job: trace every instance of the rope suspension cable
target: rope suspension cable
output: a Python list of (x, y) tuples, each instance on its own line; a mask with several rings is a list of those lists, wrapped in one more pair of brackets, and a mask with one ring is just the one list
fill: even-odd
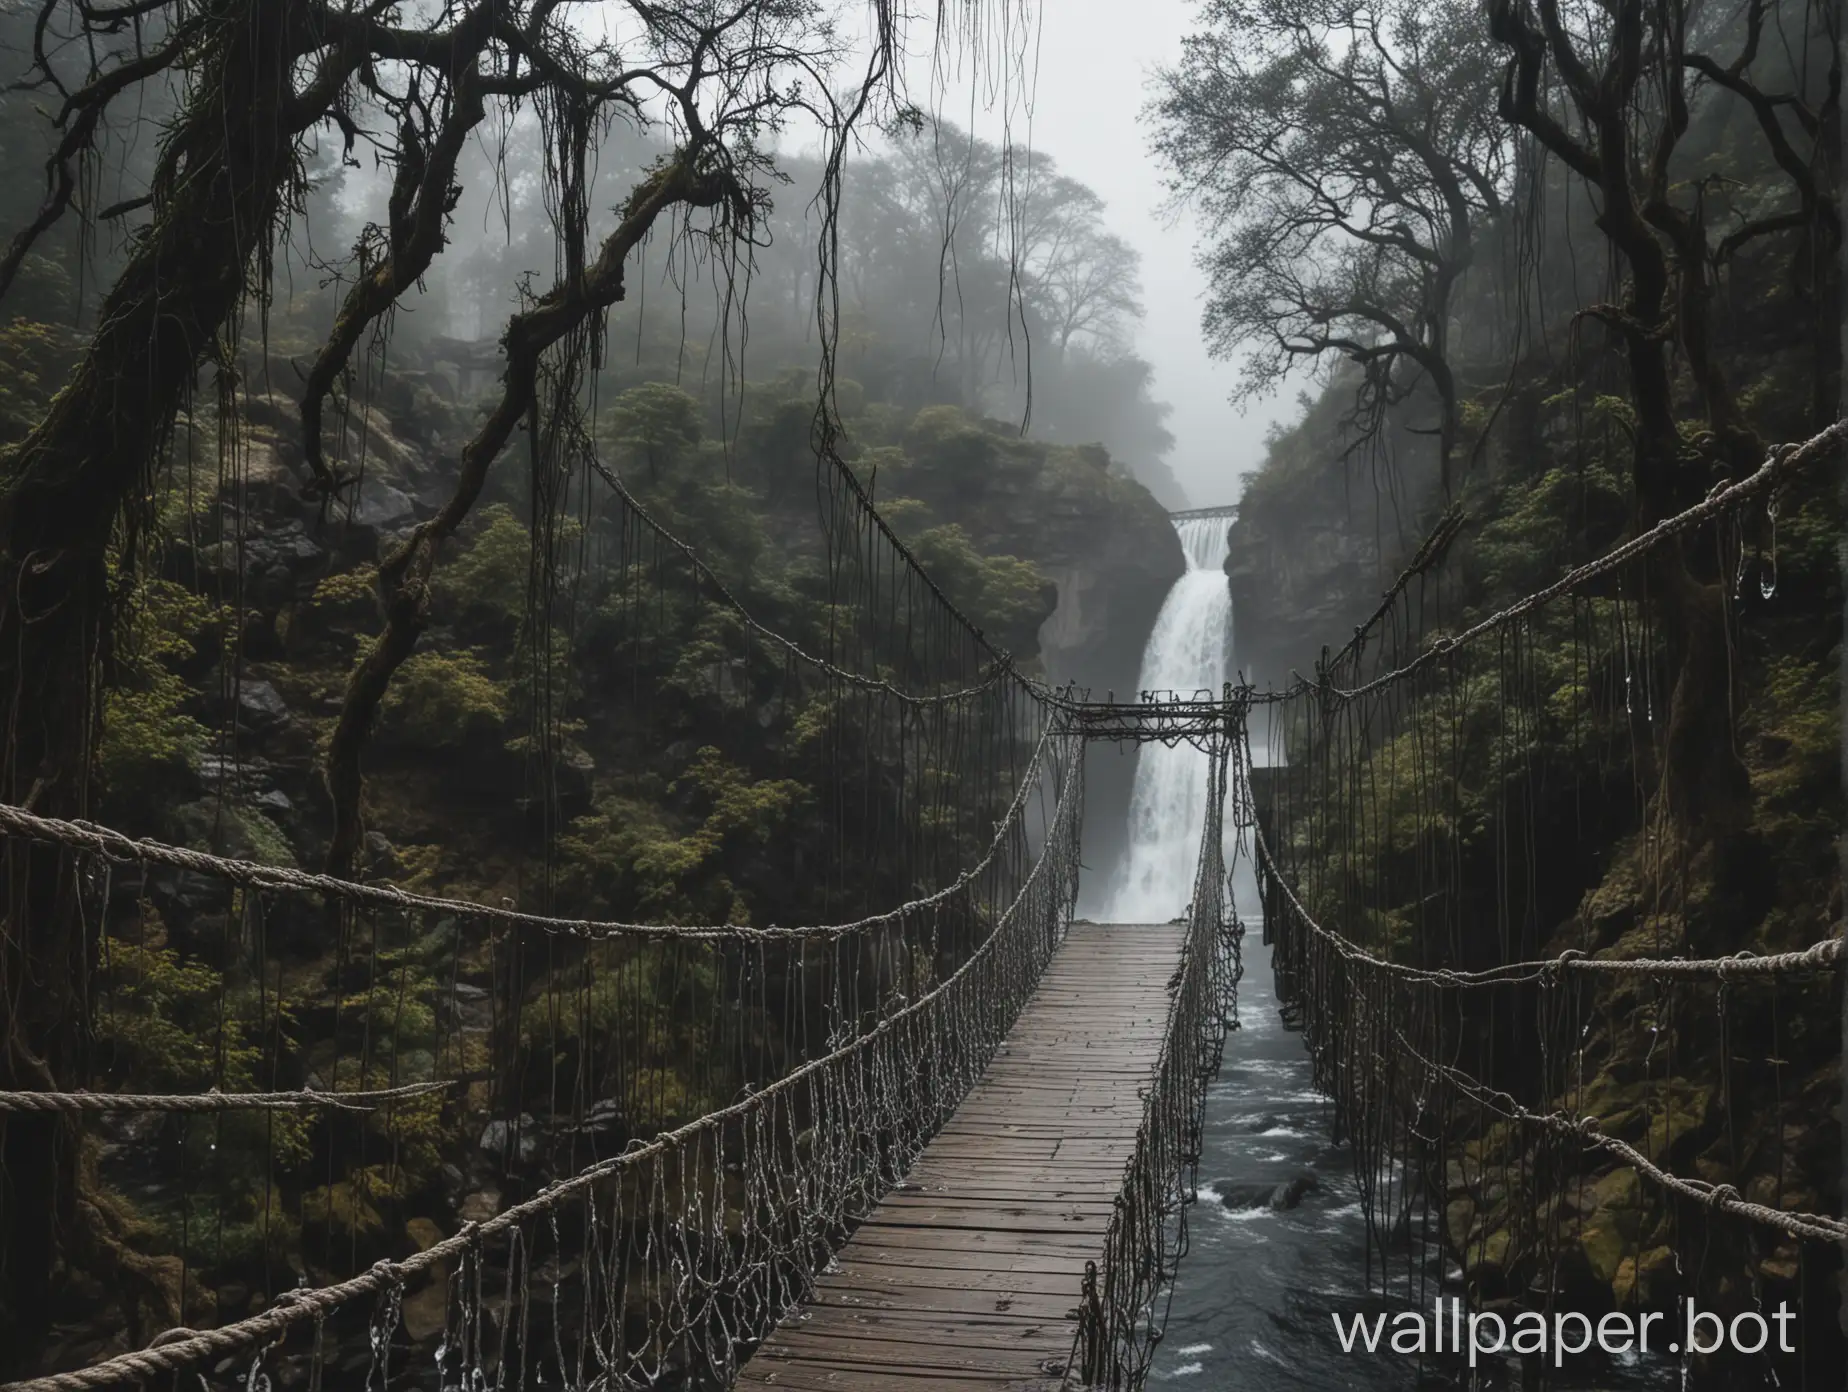
[(1506, 629), (1541, 606), (1585, 588), (1590, 582), (1615, 571), (1666, 542), (1733, 509), (1805, 467), (1829, 459), (1848, 439), (1848, 419), (1843, 419), (1800, 444), (1785, 446), (1771, 453), (1757, 471), (1745, 479), (1716, 488), (1705, 500), (1660, 522), (1596, 560), (1572, 570), (1544, 588), (1531, 593), (1455, 635), (1440, 635), (1409, 661), (1361, 685), (1347, 689), (1304, 681), (1288, 691), (1260, 695), (1260, 701), (1281, 702), (1308, 690), (1338, 702), (1352, 702), (1409, 679), (1439, 659), (1489, 635)]
[[(156, 899), (193, 952), (203, 922), (226, 972), (255, 983), (253, 1033), (266, 1071), (325, 1076), (312, 1094), (230, 1081), (221, 1061), (204, 1069), (219, 1091), (191, 1098), (145, 1086), (0, 1098), (0, 1111), (166, 1114), (164, 1134), (204, 1151), (188, 1201), (210, 1216), (229, 1163), (206, 1131), (247, 1113), (304, 1114), (312, 1127), (249, 1139), (265, 1209), (263, 1262), (310, 1260), (316, 1274), (336, 1272), (373, 1241), (358, 1224), (401, 1193), (399, 1154), (489, 1118), (477, 1149), (500, 1158), (490, 1212), (505, 1187), (517, 1201), (494, 1221), (476, 1218), (414, 1258), (282, 1296), (271, 1310), (159, 1339), (157, 1347), (54, 1377), (46, 1386), (106, 1386), (179, 1369), (237, 1347), (322, 1362), (357, 1345), (386, 1363), (406, 1341), (508, 1376), (560, 1375), (587, 1359), (620, 1369), (623, 1385), (722, 1380), (754, 1339), (775, 1324), (854, 1222), (896, 1181), (993, 1051), (1070, 917), (1083, 791), (1059, 696), (1021, 677), (921, 575), (882, 555), (846, 579), (858, 622), (832, 631), (826, 655), (759, 622), (690, 547), (658, 524), (609, 473), (617, 502), (599, 536), (607, 643), (626, 660), (640, 730), (657, 705), (642, 689), (649, 663), (707, 615), (729, 615), (777, 665), (771, 753), (819, 790), (836, 844), (819, 872), (790, 877), (804, 904), (851, 905), (879, 885), (911, 891), (897, 908), (795, 927), (566, 916), (352, 880), (130, 836), (108, 827), (0, 805), (0, 835), (66, 849), (60, 870), (103, 927), (101, 1016), (148, 1014), (140, 983), (175, 967)], [(310, 973), (268, 959), (267, 937), (309, 895), (334, 907)], [(447, 1338), (399, 1322), (408, 1280), (447, 1282)], [(506, 1283), (521, 1314), (487, 1336), (479, 1287)], [(318, 1035), (296, 1044), (287, 1010), (313, 1003)], [(373, 1329), (354, 1329), (354, 1301), (380, 1300)], [(284, 1336), (312, 1325), (316, 1343), (306, 1354)], [(157, 870), (201, 878), (206, 888), (159, 879)], [(235, 1034), (218, 1059), (250, 1056)], [(545, 1272), (578, 1271), (564, 1291)], [(183, 1273), (196, 1257), (181, 1228)]]
[[(641, 1225), (643, 1262), (673, 1280), (656, 1288), (606, 1264), (583, 1262), (584, 1310), (596, 1323), (577, 1347), (613, 1385), (652, 1385), (662, 1374), (670, 1351), (720, 1374), (735, 1368), (743, 1344), (761, 1335), (804, 1288), (819, 1254), (899, 1177), (997, 1049), (1063, 933), (1076, 891), (1083, 794), (1081, 763), (1065, 750), (1055, 810), (1042, 854), (990, 933), (952, 974), (860, 1035), (732, 1103), (548, 1185), (531, 1198), (400, 1261), (383, 1261), (345, 1282), (285, 1291), (269, 1310), (215, 1329), (172, 1329), (143, 1348), (73, 1371), (7, 1384), (4, 1392), (78, 1392), (178, 1373), (206, 1360), (254, 1348), (259, 1361), (298, 1325), (323, 1322), (365, 1296), (388, 1298), (382, 1337), (375, 1323), (374, 1357), (396, 1332), (400, 1294), (414, 1278), (479, 1266), (491, 1240), (509, 1240), (506, 1287), (519, 1292), (520, 1322), (504, 1322), (494, 1364), (522, 1350), (514, 1334), (529, 1318), (537, 1243), (560, 1241), (559, 1209), (579, 1203), (586, 1235)], [(450, 1280), (447, 1323), (480, 1341), (483, 1327), (466, 1281)], [(445, 1376), (480, 1370), (488, 1357), (480, 1343), (466, 1340), (438, 1351)], [(734, 1156), (748, 1186), (741, 1203), (695, 1174)], [(651, 1319), (650, 1340), (640, 1351), (629, 1351), (622, 1335), (625, 1314), (638, 1297)], [(728, 1318), (713, 1297), (723, 1291), (740, 1298), (743, 1314)], [(889, 1139), (873, 1148), (857, 1141), (877, 1130)]]
[(1463, 1096), (1505, 1118), (1581, 1141), (1585, 1147), (1605, 1151), (1656, 1185), (1719, 1211), (1732, 1214), (1800, 1238), (1831, 1243), (1848, 1240), (1848, 1222), (1835, 1217), (1774, 1208), (1744, 1200), (1735, 1186), (1681, 1177), (1662, 1169), (1633, 1146), (1602, 1131), (1603, 1120), (1594, 1116), (1575, 1117), (1565, 1112), (1536, 1113), (1506, 1094), (1482, 1084), (1459, 1069), (1432, 1061), (1401, 1035), (1397, 1046), (1435, 1078), (1439, 1078)]
[[(989, 691), (996, 682), (1010, 678), (1022, 684), (1035, 700), (1059, 706), (1069, 700), (1051, 688), (1020, 678), (1008, 653), (991, 649), (993, 660), (987, 675), (977, 684), (949, 692), (922, 695), (906, 692), (887, 680), (845, 670), (824, 658), (809, 653), (793, 640), (761, 624), (689, 544), (668, 530), (631, 494), (618, 475), (593, 454), (590, 466), (640, 523), (681, 554), (694, 567), (701, 580), (750, 629), (772, 645), (827, 676), (862, 689), (881, 692), (911, 706), (932, 706), (961, 702)], [(943, 597), (944, 606), (964, 624), (969, 622)], [(980, 631), (969, 625), (970, 632), (980, 639)]]
[[(1787, 1074), (1802, 1063), (1780, 1021), (1819, 1004), (1848, 956), (1838, 923), (1816, 942), (1743, 951), (1725, 912), (1687, 902), (1691, 867), (1665, 819), (1662, 750), (1676, 701), (1674, 649), (1663, 650), (1650, 554), (1733, 517), (1848, 441), (1842, 421), (1634, 538), (1442, 637), (1417, 634), (1409, 586), (1400, 583), (1350, 646), (1283, 691), (1244, 694), (1246, 708), (1268, 710), (1269, 768), (1258, 768), (1248, 727), (1234, 753), (1233, 795), (1258, 872), (1286, 1024), (1303, 1032), (1318, 1087), (1332, 1098), (1335, 1135), (1349, 1144), (1369, 1235), (1369, 1280), (1427, 1301), (1434, 1245), (1461, 1268), (1474, 1298), (1487, 1299), (1584, 1268), (1574, 1245), (1622, 1227), (1636, 1293), (1699, 1290), (1703, 1306), (1725, 1299), (1710, 1273), (1768, 1259), (1761, 1235), (1836, 1243), (1848, 1225), (1814, 1211), (1815, 1177), (1789, 1167)], [(1746, 574), (1742, 528), (1715, 527), (1722, 609), (1735, 573)], [(1560, 877), (1553, 867), (1574, 850), (1599, 868), (1582, 903), (1561, 899), (1585, 869)], [(1727, 1231), (1695, 1226), (1670, 1195), (1740, 1221)], [(1634, 1168), (1653, 1200), (1602, 1181), (1609, 1165)], [(1363, 636), (1386, 624), (1374, 672), (1362, 671)], [(1440, 586), (1417, 597), (1428, 620), (1447, 602)], [(1761, 1095), (1740, 1095), (1734, 1076), (1749, 1068)], [(1720, 1179), (1756, 1173), (1747, 1199)], [(1739, 1047), (1745, 1030), (1769, 1031), (1770, 1045)], [(1702, 1179), (1677, 1175), (1696, 1154)]]
[(1839, 970), (1846, 960), (1842, 935), (1831, 936), (1800, 950), (1767, 954), (1744, 951), (1730, 956), (1705, 959), (1595, 958), (1578, 949), (1568, 949), (1554, 958), (1517, 962), (1482, 970), (1423, 968), (1380, 957), (1320, 922), (1310, 914), (1272, 856), (1260, 826), (1251, 827), (1256, 862), (1298, 923), (1329, 945), (1348, 962), (1408, 981), (1448, 988), (1467, 988), (1556, 983), (1562, 973), (1630, 975), (1652, 977), (1714, 979)]
[(416, 893), (388, 885), (364, 884), (319, 873), (231, 858), (127, 835), (89, 822), (42, 817), (10, 804), (0, 804), (0, 832), (101, 855), (116, 861), (156, 864), (220, 879), (251, 890), (317, 894), (368, 906), (456, 914), (590, 940), (621, 937), (649, 940), (740, 940), (766, 942), (836, 938), (883, 928), (951, 900), (993, 866), (1007, 843), (1020, 829), (1054, 736), (1053, 725), (1044, 726), (1023, 778), (984, 856), (939, 890), (886, 911), (844, 923), (794, 927), (755, 927), (748, 925), (679, 925), (553, 918), (471, 901)]
[(0, 1091), (0, 1112), (141, 1112), (204, 1113), (243, 1110), (299, 1111), (322, 1108), (359, 1112), (372, 1111), (395, 1103), (447, 1091), (457, 1085), (450, 1081), (436, 1081), (380, 1090), (334, 1093), (305, 1089), (294, 1092), (266, 1093), (224, 1093), (214, 1088), (202, 1093), (155, 1095), (79, 1091), (73, 1092), (34, 1092)]

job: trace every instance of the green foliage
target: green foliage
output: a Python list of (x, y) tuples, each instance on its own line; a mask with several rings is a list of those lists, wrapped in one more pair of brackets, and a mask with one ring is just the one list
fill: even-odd
[(1754, 733), (1750, 762), (1758, 804), (1756, 820), (1774, 854), (1788, 866), (1798, 883), (1829, 872), (1841, 819), (1840, 760), (1839, 647), (1819, 664), (1788, 655), (1771, 660), (1749, 714)]
[(412, 747), (436, 750), (468, 745), (498, 731), (509, 713), (509, 693), (506, 684), (491, 677), (479, 653), (469, 649), (415, 652), (399, 669), (383, 704), (383, 712), (396, 736)]
[(530, 1061), (554, 1076), (570, 1077), (572, 1069), (588, 1069), (592, 1077), (621, 1077), (624, 1101), (632, 1117), (657, 1130), (690, 1119), (719, 1104), (719, 1095), (705, 1096), (693, 1081), (696, 1073), (709, 1072), (714, 1062), (713, 1021), (718, 1017), (719, 975), (710, 947), (624, 943), (596, 952), (583, 967), (586, 984), (570, 1012), (530, 1012), (522, 1019), (521, 1043)]
[(951, 524), (922, 531), (911, 545), (916, 557), (945, 593), (976, 625), (1009, 646), (1029, 646), (1033, 633), (1056, 608), (1057, 591), (1032, 562), (1011, 556), (983, 556), (960, 525)]
[(1502, 480), (1481, 501), (1471, 500), (1477, 513), (1489, 519), (1481, 526), (1467, 560), (1487, 593), (1512, 595), (1534, 590), (1597, 551), (1617, 536), (1627, 516), (1628, 498), (1621, 471), (1625, 465), (1602, 454), (1594, 454), (1579, 465), (1549, 467), (1537, 479), (1519, 476)]
[(456, 605), (463, 615), (505, 629), (517, 627), (525, 611), (532, 552), (532, 534), (505, 504), (493, 504), (480, 511), (470, 545), (438, 571), (439, 592)]
[(378, 575), (375, 568), (366, 566), (329, 575), (318, 581), (312, 594), (312, 603), (338, 614), (355, 615), (360, 612), (369, 612), (376, 607)]
[[(264, 998), (253, 985), (229, 985), (222, 974), (161, 944), (157, 923), (149, 946), (111, 937), (98, 974), (98, 989), (105, 1006), (96, 1015), (95, 1033), (97, 1050), (117, 1090), (161, 1093), (259, 1090), (265, 1052), (257, 1042), (266, 1031), (287, 1033), (295, 1024), (287, 1012), (278, 1023), (273, 1000), (264, 1019)], [(254, 1165), (257, 1178), (270, 1160), (285, 1168), (307, 1159), (310, 1120), (302, 1114), (237, 1112), (186, 1129), (187, 1146), (198, 1155), (216, 1154), (218, 1163), (235, 1168)]]
[(70, 333), (51, 324), (17, 318), (0, 325), (0, 444), (22, 438), (42, 415), (71, 357)]
[(750, 922), (749, 906), (735, 886), (732, 868), (740, 853), (768, 842), (812, 799), (808, 788), (792, 780), (757, 781), (711, 746), (699, 749), (681, 775), (661, 791), (669, 798), (689, 803), (698, 823), (683, 832), (655, 800), (619, 795), (600, 801), (597, 814), (576, 820), (572, 833), (560, 842), (565, 884), (615, 914), (668, 923)]
[(647, 382), (621, 393), (606, 415), (607, 436), (617, 448), (619, 458), (653, 482), (672, 469), (698, 445), (702, 435), (700, 402), (683, 389), (663, 382)]
[(151, 799), (172, 782), (178, 770), (196, 757), (209, 736), (204, 726), (182, 709), (193, 694), (188, 683), (172, 668), (194, 656), (197, 636), (214, 619), (215, 609), (206, 599), (162, 578), (140, 578), (134, 589), (118, 629), (118, 662), (115, 680), (105, 691), (96, 762), (106, 793), (121, 800)]

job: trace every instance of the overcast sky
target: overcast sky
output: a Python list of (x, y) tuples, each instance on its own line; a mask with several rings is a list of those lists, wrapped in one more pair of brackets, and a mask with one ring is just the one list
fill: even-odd
[[(1195, 506), (1235, 502), (1241, 474), (1262, 460), (1265, 431), (1278, 416), (1295, 414), (1296, 387), (1289, 387), (1279, 401), (1254, 403), (1242, 412), (1227, 401), (1239, 375), (1235, 364), (1210, 360), (1201, 339), (1199, 319), (1206, 286), (1193, 258), (1200, 231), (1190, 215), (1174, 224), (1163, 212), (1162, 172), (1149, 152), (1149, 132), (1139, 117), (1154, 69), (1175, 61), (1197, 10), (1193, 0), (1039, 0), (1038, 54), (1029, 122), (1024, 112), (1014, 119), (1014, 138), (1052, 155), (1065, 172), (1094, 188), (1108, 203), (1107, 225), (1141, 251), (1145, 314), (1138, 348), (1155, 367), (1155, 395), (1173, 406), (1169, 426), (1178, 441), (1168, 460)], [(967, 85), (942, 94), (941, 114), (966, 126), (971, 120)], [(976, 111), (976, 131), (998, 141), (1002, 130), (998, 113)], [(926, 105), (924, 85), (914, 78), (912, 98)]]

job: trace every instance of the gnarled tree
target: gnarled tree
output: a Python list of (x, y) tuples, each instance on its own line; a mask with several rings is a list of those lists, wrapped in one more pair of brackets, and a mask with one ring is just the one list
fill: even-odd
[[(1638, 0), (1576, 4), (1552, 0), (1493, 0), (1491, 32), (1507, 53), (1499, 109), (1593, 194), (1597, 222), (1623, 269), (1620, 302), (1595, 304), (1583, 313), (1606, 326), (1623, 349), (1635, 422), (1631, 466), (1635, 528), (1642, 529), (1699, 499), (1719, 477), (1744, 475), (1761, 461), (1767, 445), (1750, 426), (1722, 369), (1711, 309), (1717, 274), (1747, 246), (1767, 237), (1796, 237), (1795, 263), (1821, 313), (1831, 344), (1818, 356), (1817, 423), (1834, 412), (1839, 391), (1839, 351), (1832, 345), (1839, 314), (1836, 127), (1839, 123), (1840, 45), (1830, 14), (1804, 10), (1797, 23), (1817, 30), (1820, 70), (1765, 77), (1764, 25), (1778, 14), (1776, 0), (1750, 0), (1742, 15), (1705, 19), (1699, 5)], [(1728, 654), (1721, 588), (1672, 547), (1658, 550), (1658, 590), (1677, 658), (1662, 777), (1663, 804), (1678, 830), (1699, 843), (1718, 830), (1737, 828), (1749, 800), (1749, 783), (1733, 744), (1728, 702), (1713, 695), (1727, 689)], [(1693, 120), (1716, 101), (1744, 101), (1785, 187), (1730, 193), (1683, 148)], [(1727, 44), (1724, 62), (1709, 52)]]
[(1153, 107), (1158, 155), (1168, 164), (1175, 196), (1200, 208), (1210, 232), (1201, 256), (1211, 289), (1203, 320), (1212, 348), (1224, 357), (1249, 348), (1244, 394), (1267, 393), (1294, 367), (1346, 359), (1362, 371), (1355, 416), (1364, 439), (1383, 428), (1386, 412), (1425, 380), (1436, 395), (1439, 472), (1447, 491), (1458, 431), (1458, 388), (1452, 356), (1453, 296), (1476, 254), (1483, 222), (1500, 214), (1507, 191), (1511, 141), (1495, 112), (1495, 55), (1474, 4), (1393, 0), (1210, 0), (1178, 66), (1163, 73)]
[[(850, 126), (885, 90), (900, 17), (888, 0), (869, 0), (877, 41), (852, 101), (840, 107), (832, 89), (846, 51), (829, 0), (695, 0), (591, 6), (567, 0), (448, 0), (421, 6), (378, 0), (41, 0), (27, 82), (54, 96), (45, 199), (0, 260), (2, 292), (44, 234), (68, 217), (93, 217), (88, 195), (112, 126), (146, 89), (174, 92), (178, 103), (147, 187), (106, 212), (137, 218), (120, 275), (107, 288), (72, 374), (24, 439), (0, 455), (0, 694), (7, 730), (0, 798), (52, 816), (82, 816), (91, 797), (93, 747), (120, 575), (131, 565), (170, 433), (209, 369), (216, 369), (226, 428), (235, 428), (237, 347), (249, 309), (266, 307), (278, 238), (306, 192), (305, 160), (321, 135), (375, 150), (390, 174), (386, 206), (362, 238), (334, 329), (307, 372), (300, 406), (309, 489), (333, 498), (351, 481), (323, 433), (323, 407), (361, 343), (376, 333), (445, 249), (464, 143), (526, 109), (544, 128), (559, 277), (506, 324), (503, 389), (461, 456), (450, 500), (382, 560), (379, 584), (386, 625), (353, 676), (327, 762), (335, 819), (328, 864), (343, 872), (360, 837), (361, 755), (382, 698), (422, 630), (431, 571), (516, 431), (548, 432), (552, 413), (576, 410), (568, 386), (598, 343), (603, 313), (623, 298), (625, 259), (655, 229), (711, 238), (720, 256), (747, 255), (774, 172), (760, 142), (789, 118), (814, 122), (838, 151)], [(91, 954), (60, 859), (8, 846), (0, 952), (0, 1089), (46, 1089), (78, 1075), (85, 1042), (84, 984)], [(29, 1360), (59, 1259), (77, 1244), (107, 1245), (79, 1196), (76, 1127), (43, 1114), (0, 1120), (0, 1365)], [(620, 117), (666, 132), (671, 151), (628, 192), (611, 225), (594, 238), (588, 165), (595, 132)]]

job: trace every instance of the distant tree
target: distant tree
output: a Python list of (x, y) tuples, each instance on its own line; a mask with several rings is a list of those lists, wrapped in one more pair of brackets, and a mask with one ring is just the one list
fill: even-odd
[[(1839, 175), (1840, 45), (1831, 7), (1807, 7), (1797, 29), (1815, 25), (1826, 72), (1796, 72), (1764, 51), (1764, 26), (1780, 12), (1777, 0), (1748, 0), (1741, 20), (1713, 19), (1690, 0), (1563, 4), (1556, 0), (1492, 0), (1490, 27), (1506, 53), (1500, 110), (1597, 195), (1599, 226), (1627, 268), (1622, 304), (1595, 304), (1585, 312), (1609, 327), (1625, 347), (1638, 426), (1635, 472), (1639, 524), (1647, 525), (1686, 501), (1704, 482), (1681, 471), (1673, 348), (1682, 351), (1707, 426), (1711, 454), (1732, 468), (1750, 468), (1763, 457), (1764, 443), (1743, 419), (1716, 352), (1712, 311), (1717, 272), (1758, 239), (1796, 233), (1802, 241), (1794, 254), (1814, 299), (1837, 300), (1840, 215), (1835, 205)], [(1783, 188), (1743, 188), (1714, 166), (1698, 167), (1683, 145), (1696, 111), (1734, 98), (1745, 103)], [(1834, 414), (1836, 391), (1817, 391), (1822, 414)], [(1838, 350), (1822, 357), (1839, 374)]]
[(1060, 443), (1103, 443), (1154, 486), (1173, 484), (1160, 460), (1174, 442), (1163, 423), (1169, 411), (1151, 393), (1152, 368), (1134, 352), (1134, 331), (1141, 317), (1139, 253), (1107, 227), (1105, 202), (1092, 188), (1062, 173), (1050, 155), (1000, 149), (943, 122), (895, 133), (888, 155), (857, 170), (848, 215), (843, 277), (868, 340), (922, 349), (925, 371), (955, 385), (940, 396), (914, 392), (916, 406), (950, 399), (972, 412), (1025, 420), (1033, 431)]
[(1355, 415), (1364, 435), (1374, 434), (1420, 379), (1429, 383), (1439, 401), (1438, 459), (1446, 490), (1457, 440), (1459, 395), (1451, 353), (1455, 290), (1474, 260), (1483, 223), (1500, 215), (1507, 193), (1511, 139), (1495, 113), (1497, 58), (1476, 5), (1465, 0), (1208, 0), (1178, 66), (1162, 72), (1152, 109), (1157, 153), (1169, 167), (1174, 196), (1198, 207), (1209, 230), (1201, 259), (1211, 285), (1203, 320), (1211, 348), (1222, 357), (1250, 348), (1244, 395), (1268, 392), (1293, 367), (1344, 358), (1361, 368)]
[(1123, 239), (1105, 229), (1103, 200), (1088, 186), (1059, 172), (1050, 156), (1035, 152), (1016, 157), (1018, 192), (1014, 234), (1023, 313), (1031, 330), (1038, 332), (1057, 360), (1062, 360), (1077, 340), (1095, 352), (1116, 353), (1128, 349), (1134, 323), (1141, 318), (1139, 254)]

